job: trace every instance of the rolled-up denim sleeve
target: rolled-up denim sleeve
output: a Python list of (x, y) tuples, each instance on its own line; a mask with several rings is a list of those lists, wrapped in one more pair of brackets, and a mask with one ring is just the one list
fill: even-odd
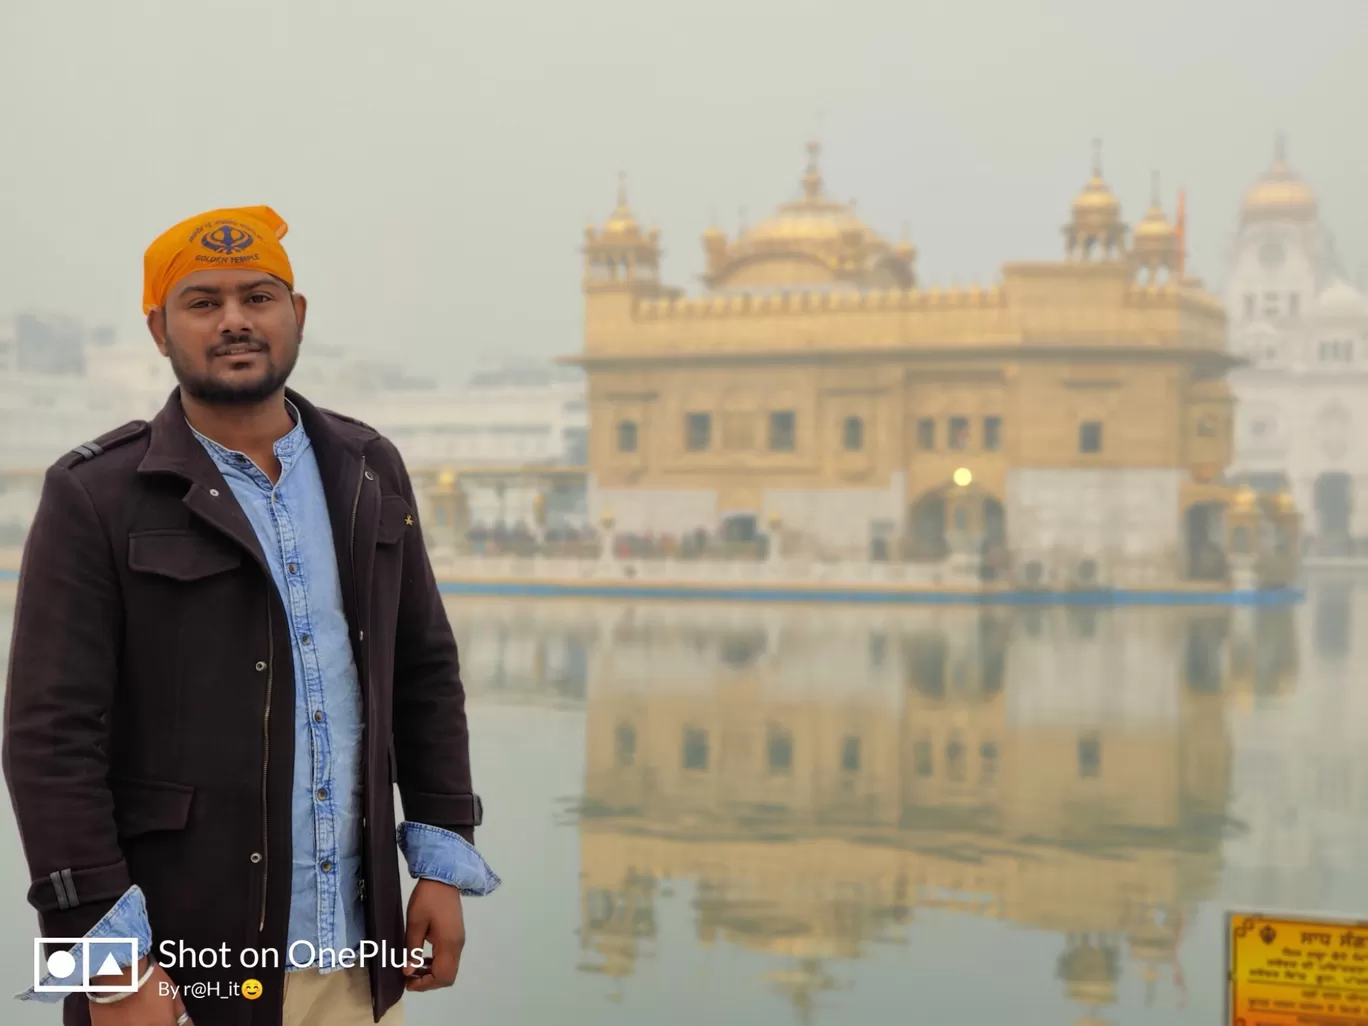
[(406, 859), (411, 876), (416, 879), (429, 879), (458, 888), (464, 896), (487, 896), (500, 886), (501, 881), (472, 844), (453, 832), (431, 825), (405, 821), (397, 829), (398, 844)]
[[(136, 885), (129, 888), (110, 909), (83, 937), (92, 943), (86, 945), (85, 957), (89, 963), (89, 974), (96, 977), (105, 966), (111, 956), (120, 969), (125, 969), (137, 958), (142, 958), (150, 953), (152, 946), (151, 929), (144, 896)], [(15, 996), (20, 1000), (56, 1003), (65, 999), (71, 990), (43, 990), (37, 989), (56, 986), (69, 987), (82, 983), (81, 960), (77, 959), (76, 970), (70, 978), (59, 978), (35, 958), (35, 972), (41, 970), (43, 974), (30, 989)], [(136, 941), (136, 945), (121, 943), (99, 944), (101, 940)]]

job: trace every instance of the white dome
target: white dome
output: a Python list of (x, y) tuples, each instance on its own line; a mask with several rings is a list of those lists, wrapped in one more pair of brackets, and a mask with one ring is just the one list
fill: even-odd
[(1337, 320), (1354, 319), (1368, 319), (1368, 300), (1354, 287), (1341, 279), (1334, 282), (1319, 295), (1316, 302), (1316, 312), (1318, 316)]

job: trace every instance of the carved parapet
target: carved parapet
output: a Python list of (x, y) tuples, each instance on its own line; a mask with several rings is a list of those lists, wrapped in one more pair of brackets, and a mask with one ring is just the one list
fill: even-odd
[[(967, 287), (914, 289), (891, 288), (887, 289), (836, 291), (785, 290), (772, 292), (690, 297), (672, 296), (639, 299), (634, 306), (636, 320), (655, 322), (673, 320), (706, 319), (710, 320), (752, 316), (846, 314), (854, 312), (884, 313), (900, 311), (930, 313), (1004, 309), (1009, 305), (1006, 290), (1000, 285), (988, 286), (972, 285)], [(1156, 302), (1155, 295), (1137, 287), (1135, 294), (1138, 305)]]

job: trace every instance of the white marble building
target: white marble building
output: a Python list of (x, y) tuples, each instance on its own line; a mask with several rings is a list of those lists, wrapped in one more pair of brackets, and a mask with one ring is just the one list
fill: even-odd
[(1274, 488), (1285, 479), (1305, 518), (1304, 529), (1320, 555), (1348, 556), (1368, 544), (1368, 444), (1364, 411), (1368, 393), (1368, 299), (1353, 285), (1321, 217), (1314, 190), (1288, 166), (1280, 142), (1273, 164), (1244, 195), (1225, 288), (1231, 350), (1251, 363), (1230, 376), (1237, 401), (1234, 474), (1247, 477), (1257, 489)]

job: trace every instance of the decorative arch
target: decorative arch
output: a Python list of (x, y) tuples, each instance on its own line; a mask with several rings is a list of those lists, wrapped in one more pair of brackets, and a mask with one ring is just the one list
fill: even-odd
[(1005, 503), (995, 492), (976, 483), (964, 487), (949, 483), (925, 490), (909, 504), (906, 524), (907, 546), (910, 558), (921, 561), (935, 561), (944, 558), (953, 550), (976, 552), (983, 560), (985, 578), (994, 579), (1006, 570), (1008, 538)]

